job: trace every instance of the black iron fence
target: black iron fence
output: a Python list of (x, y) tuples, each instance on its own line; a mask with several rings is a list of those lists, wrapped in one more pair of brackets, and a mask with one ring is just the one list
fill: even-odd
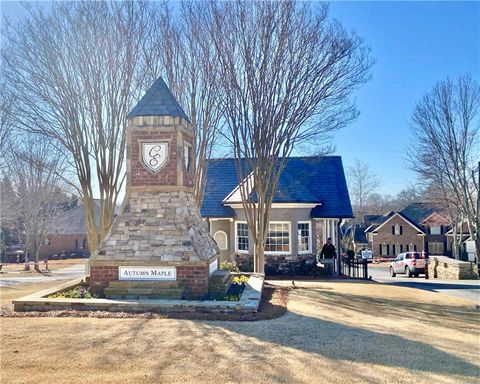
[(340, 263), (340, 275), (346, 276), (351, 278), (368, 279), (368, 261), (365, 259), (360, 259), (358, 260), (354, 259), (350, 259), (346, 257), (341, 256)]

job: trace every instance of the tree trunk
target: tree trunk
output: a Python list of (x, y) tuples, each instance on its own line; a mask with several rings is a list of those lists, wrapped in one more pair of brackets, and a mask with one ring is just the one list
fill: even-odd
[(478, 164), (478, 187), (477, 192), (476, 221), (476, 238), (475, 240), (476, 244), (476, 248), (477, 262), (480, 261), (480, 161)]
[(25, 262), (24, 267), (25, 272), (30, 270), (29, 259), (29, 252), (26, 252), (25, 257), (24, 264)]
[(39, 263), (39, 249), (40, 248), (36, 247), (35, 252), (35, 256), (34, 269), (38, 272), (40, 272)]
[(265, 264), (264, 247), (257, 245), (256, 244), (255, 249), (254, 268), (254, 272), (257, 273), (265, 273)]
[(94, 204), (93, 199), (85, 197), (83, 200), (83, 203), (85, 207), (85, 219), (86, 223), (87, 237), (88, 245), (90, 253), (93, 253), (97, 249), (99, 242), (99, 238), (98, 229), (95, 222), (95, 211), (93, 205)]

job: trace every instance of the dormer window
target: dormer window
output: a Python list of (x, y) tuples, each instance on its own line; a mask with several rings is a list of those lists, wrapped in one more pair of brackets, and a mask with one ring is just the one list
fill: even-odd
[(441, 226), (431, 226), (430, 229), (430, 234), (435, 235), (441, 235)]

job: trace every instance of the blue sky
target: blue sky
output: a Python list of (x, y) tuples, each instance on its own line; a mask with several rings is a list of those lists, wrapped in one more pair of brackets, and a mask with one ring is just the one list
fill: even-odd
[[(330, 6), (331, 15), (339, 20), (347, 30), (355, 30), (371, 48), (376, 63), (372, 69), (373, 79), (356, 93), (356, 101), (361, 114), (357, 121), (335, 135), (336, 153), (342, 156), (345, 166), (351, 165), (356, 157), (366, 161), (379, 176), (382, 182), (380, 193), (396, 194), (406, 186), (417, 182), (415, 176), (406, 166), (406, 152), (410, 143), (409, 118), (416, 102), (439, 80), (470, 72), (478, 80), (480, 76), (480, 2), (332, 2)], [(1, 1), (2, 13), (15, 18), (22, 8), (18, 2)]]
[(339, 20), (348, 30), (355, 30), (370, 46), (377, 62), (372, 69), (373, 79), (358, 91), (356, 98), (361, 114), (357, 121), (335, 135), (336, 152), (343, 157), (344, 165), (352, 164), (355, 157), (365, 160), (380, 177), (382, 182), (381, 191), (390, 194), (398, 193), (405, 185), (416, 182), (414, 174), (407, 169), (405, 153), (410, 143), (409, 119), (416, 102), (439, 80), (469, 72), (478, 80), (480, 73), (480, 2), (333, 2), (330, 7), (331, 15)]

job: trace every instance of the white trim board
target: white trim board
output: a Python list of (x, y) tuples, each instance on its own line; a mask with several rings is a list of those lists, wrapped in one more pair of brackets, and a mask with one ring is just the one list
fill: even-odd
[[(291, 209), (306, 208), (314, 208), (319, 205), (323, 205), (320, 203), (272, 203), (271, 208), (287, 208)], [(240, 203), (224, 203), (225, 206), (228, 206), (234, 209), (242, 209), (243, 205)]]
[(377, 231), (385, 225), (392, 219), (397, 216), (399, 217), (405, 222), (409, 225), (416, 230), (421, 232), (422, 233), (418, 235), (420, 235), (426, 236), (425, 235), (421, 229), (414, 225), (409, 221), (407, 220), (401, 215), (397, 212), (395, 212), (395, 213), (380, 225), (373, 231)]

